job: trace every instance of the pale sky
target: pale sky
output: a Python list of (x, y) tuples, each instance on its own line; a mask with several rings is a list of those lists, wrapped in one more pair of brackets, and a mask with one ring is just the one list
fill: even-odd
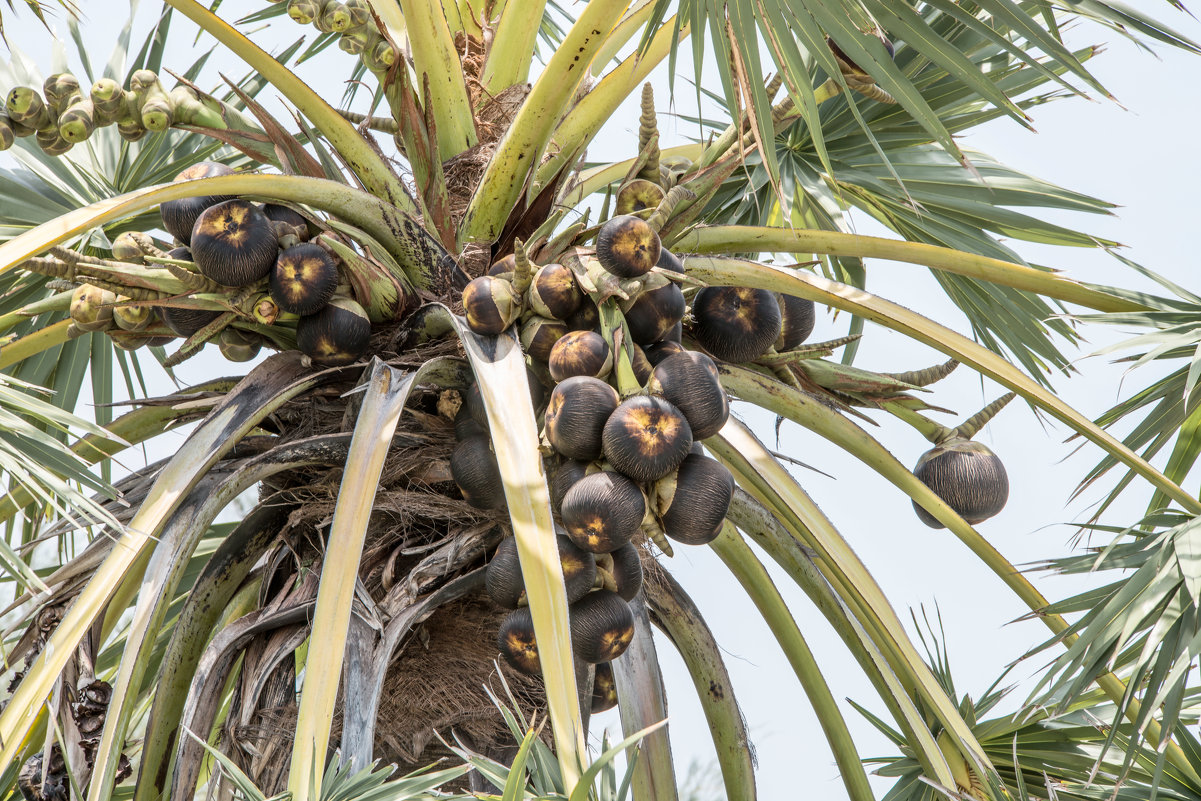
[[(1035, 135), (1004, 119), (965, 136), (964, 144), (1041, 177), (1122, 205), (1113, 217), (1063, 215), (1059, 222), (1128, 244), (1127, 256), (1196, 290), (1196, 222), (1201, 218), (1201, 163), (1196, 146), (1199, 58), (1159, 47), (1151, 56), (1098, 27), (1073, 29), (1071, 44), (1106, 42), (1111, 48), (1088, 65), (1121, 102), (1069, 100), (1034, 109)], [(835, 477), (796, 473), (875, 575), (904, 621), (910, 608), (939, 605), (959, 691), (978, 696), (1010, 661), (1048, 634), (1037, 622), (1007, 625), (1027, 609), (948, 532), (928, 529), (917, 520), (905, 495), (815, 435), (786, 422), (779, 448)], [(741, 590), (707, 549), (680, 547), (667, 566), (692, 594), (722, 644), (759, 759), (758, 780), (762, 798), (793, 797), (802, 781), (808, 799), (838, 799), (846, 797), (824, 739), (788, 664)], [(1016, 565), (1062, 554), (1086, 505), (1102, 496), (1097, 490), (1071, 506), (1065, 503), (1076, 482), (1100, 457), (1095, 447), (1071, 458), (1062, 426), (1037, 421), (1025, 405), (1014, 402), (978, 438), (998, 452), (1010, 471), (1009, 507), (979, 528)], [(879, 713), (885, 712), (850, 656), (802, 593), (772, 571), (838, 699), (849, 697)], [(712, 762), (713, 750), (695, 694), (679, 659), (662, 640), (658, 646), (668, 682), (672, 738), (681, 775), (692, 761)], [(962, 315), (948, 302), (923, 267), (871, 262), (868, 289), (968, 334)], [(1091, 418), (1151, 380), (1156, 367), (1126, 377), (1104, 357), (1080, 361), (1081, 376), (1055, 382), (1061, 396)], [(1073, 277), (1103, 283), (1146, 286), (1136, 275), (1102, 252), (1016, 245), (1029, 260), (1061, 268)], [(942, 355), (869, 324), (857, 364), (870, 369), (894, 371), (919, 368), (942, 361)], [(931, 401), (967, 416), (1004, 391), (963, 368), (937, 387)], [(47, 73), (54, 70), (47, 35), (24, 10), (5, 11), (6, 32)], [(590, 158), (628, 159), (637, 145), (636, 99), (595, 142)], [(93, 63), (105, 61), (121, 15), (109, 12), (116, 3), (85, 3), (84, 39), (94, 44)], [(342, 94), (335, 75), (348, 74), (351, 60), (334, 48), (298, 70), (335, 104)], [(883, 424), (872, 432), (909, 465), (929, 446), (920, 436), (883, 413), (875, 416)], [(895, 750), (849, 706), (842, 705), (862, 756), (893, 754)], [(212, 349), (177, 370), (186, 382), (231, 372)], [(168, 62), (182, 69), (192, 61), (192, 24), (179, 17)], [(1038, 576), (1035, 583), (1053, 600), (1076, 591), (1092, 582)], [(1111, 518), (1127, 524), (1138, 518), (1149, 495), (1140, 486)], [(773, 445), (771, 417), (736, 403), (735, 408)], [(845, 321), (820, 313), (814, 341), (843, 334)], [(1089, 329), (1079, 358), (1117, 337), (1113, 330)], [(678, 143), (694, 129), (661, 118), (665, 146)], [(280, 19), (269, 32), (271, 41), (292, 41), (301, 31), (290, 20)], [(219, 48), (209, 66), (237, 76), (243, 68)], [(228, 18), (260, 8), (261, 3), (225, 2), (219, 10)], [(1200, 40), (1201, 25), (1179, 13), (1170, 22)], [(175, 433), (152, 449), (152, 459), (175, 449), (181, 435)], [(677, 82), (679, 111), (692, 103), (691, 89)], [(861, 233), (882, 234), (874, 222), (859, 216), (855, 221)], [(667, 110), (666, 77), (656, 76), (660, 109)], [(1143, 1), (1146, 11), (1168, 17), (1168, 3)], [(1027, 679), (1042, 662), (1017, 666), (1012, 678)], [(618, 726), (613, 713), (593, 725)], [(881, 796), (892, 780), (874, 780)], [(143, 3), (144, 18), (158, 5)]]

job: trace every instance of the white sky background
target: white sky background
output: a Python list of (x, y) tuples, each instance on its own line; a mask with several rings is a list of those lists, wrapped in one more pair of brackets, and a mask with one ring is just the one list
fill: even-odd
[[(1033, 110), (1037, 136), (1004, 119), (963, 136), (962, 143), (1042, 178), (1123, 205), (1112, 217), (1061, 214), (1060, 222), (1130, 246), (1124, 254), (1196, 291), (1195, 239), (1201, 219), (1201, 154), (1196, 143), (1201, 60), (1164, 47), (1151, 56), (1099, 27), (1072, 31), (1073, 46), (1101, 41), (1111, 47), (1088, 65), (1126, 108), (1112, 102), (1062, 101)], [(978, 696), (1009, 662), (1048, 634), (1038, 622), (1009, 623), (1027, 611), (951, 534), (922, 526), (905, 496), (847, 455), (795, 425), (784, 424), (780, 449), (832, 475), (833, 479), (802, 470), (796, 473), (875, 575), (906, 622), (909, 608), (938, 606), (959, 691)], [(726, 651), (727, 663), (759, 757), (759, 784), (762, 798), (793, 797), (802, 786), (808, 799), (837, 799), (846, 797), (821, 731), (791, 670), (749, 601), (708, 549), (681, 547), (667, 565), (693, 595)], [(1009, 468), (1012, 495), (1005, 511), (979, 528), (1011, 561), (1019, 565), (1064, 553), (1086, 503), (1065, 504), (1078, 479), (1100, 458), (1095, 447), (1069, 459), (1063, 426), (1037, 421), (1027, 406), (1015, 402), (977, 438), (995, 449)], [(840, 642), (800, 591), (775, 575), (837, 698), (849, 697), (879, 713), (884, 709)], [(962, 314), (950, 304), (923, 267), (870, 261), (868, 289), (970, 335)], [(661, 642), (659, 651), (667, 673), (673, 739), (681, 780), (691, 761), (712, 762), (713, 750), (693, 688), (678, 658)], [(1081, 376), (1055, 382), (1060, 395), (1091, 418), (1151, 380), (1157, 367), (1135, 373), (1122, 389), (1123, 370), (1103, 357), (1080, 361)], [(1017, 244), (1027, 259), (1056, 267), (1086, 281), (1146, 287), (1147, 283), (1102, 252)], [(944, 360), (941, 354), (869, 324), (857, 365), (891, 371), (921, 368)], [(931, 401), (967, 416), (1004, 391), (963, 368), (936, 387)], [(81, 2), (93, 64), (103, 64), (125, 16), (124, 3)], [(55, 71), (49, 36), (25, 10), (5, 11), (8, 37), (46, 73)], [(588, 154), (593, 160), (629, 158), (637, 147), (637, 100), (619, 112)], [(351, 59), (333, 47), (297, 70), (337, 105)], [(875, 434), (904, 462), (912, 465), (929, 445), (914, 431), (881, 412)], [(846, 704), (843, 709), (863, 756), (892, 755), (895, 750)], [(167, 63), (181, 70), (196, 58), (192, 23), (177, 16)], [(212, 348), (176, 371), (187, 382), (233, 372)], [(1135, 4), (1201, 40), (1201, 26), (1164, 3), (1144, 0)], [(284, 17), (254, 38), (262, 43), (290, 42), (303, 31)], [(211, 86), (218, 70), (237, 77), (246, 69), (218, 46), (202, 86)], [(1054, 601), (1091, 583), (1037, 576), (1038, 587)], [(1140, 487), (1114, 511), (1113, 522), (1135, 522), (1149, 495)], [(696, 128), (662, 115), (663, 146), (682, 143)], [(736, 403), (734, 412), (745, 415), (772, 445), (772, 418)], [(1114, 330), (1088, 329), (1079, 358), (1118, 337)], [(814, 341), (844, 334), (845, 320), (821, 314)], [(224, 2), (219, 11), (227, 20), (262, 7), (261, 2)], [(139, 45), (159, 6), (143, 2), (135, 42)], [(676, 111), (688, 112), (695, 98), (689, 84), (679, 81)], [(150, 450), (153, 459), (173, 452), (182, 435), (175, 433)], [(666, 78), (661, 70), (655, 81), (661, 114), (669, 109)], [(861, 233), (886, 233), (861, 214), (854, 218)], [(1018, 666), (1010, 678), (1026, 679), (1042, 661)], [(876, 781), (881, 796), (891, 781)], [(171, 391), (165, 380), (151, 391)], [(618, 725), (611, 714), (598, 722)], [(53, 23), (65, 38), (66, 25)], [(277, 96), (270, 88), (259, 99)]]

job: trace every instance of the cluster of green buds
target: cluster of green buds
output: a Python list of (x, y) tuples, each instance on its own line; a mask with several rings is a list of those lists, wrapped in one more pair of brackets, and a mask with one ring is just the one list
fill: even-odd
[(289, 16), (295, 21), (304, 25), (312, 25), (325, 34), (339, 34), (338, 45), (343, 51), (360, 57), (367, 68), (376, 73), (387, 72), (397, 60), (397, 53), (394, 45), (380, 34), (367, 0), (288, 0), (287, 9)]
[(114, 124), (123, 138), (130, 142), (140, 140), (147, 132), (165, 130), (175, 124), (220, 128), (228, 127), (230, 110), (222, 103), (206, 96), (202, 97), (193, 87), (181, 84), (170, 91), (166, 90), (156, 73), (142, 69), (131, 73), (128, 89), (123, 89), (117, 81), (106, 77), (96, 81), (86, 93), (76, 77), (67, 73), (54, 74), (46, 79), (41, 93), (32, 87), (20, 86), (11, 90), (6, 97), (4, 113), (0, 114), (0, 150), (12, 147), (16, 137), (34, 136), (41, 149), (49, 155), (61, 155), (90, 137), (97, 128)]

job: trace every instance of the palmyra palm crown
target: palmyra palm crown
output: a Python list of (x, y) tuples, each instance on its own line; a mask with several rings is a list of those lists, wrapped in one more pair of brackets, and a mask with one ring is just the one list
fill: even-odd
[[(359, 769), (380, 758), (419, 768), (448, 746), (503, 784), (576, 794), (608, 760), (589, 768), (583, 739), (589, 712), (619, 702), (626, 734), (646, 734), (631, 776), (635, 799), (675, 795), (651, 623), (681, 655), (701, 693), (729, 798), (755, 797), (751, 750), (718, 645), (666, 560), (674, 547), (710, 546), (757, 605), (817, 712), (851, 799), (874, 797), (846, 723), (791, 614), (746, 540), (753, 540), (813, 599), (867, 674), (892, 720), (878, 724), (907, 749), (885, 772), (903, 776), (890, 797), (956, 789), (979, 799), (1021, 795), (1039, 770), (1084, 796), (1118, 784), (1122, 755), (1085, 756), (1100, 737), (1084, 725), (1061, 737), (1063, 757), (1016, 768), (1012, 739), (1051, 737), (1089, 709), (1104, 710), (1133, 759), (1120, 780), (1137, 791), (1201, 794), (1198, 753), (1184, 732), (1164, 741), (1179, 715), (1183, 679), (1152, 681), (1152, 718), (1092, 651), (1111, 641), (1080, 637), (1058, 613), (1042, 617), (1076, 661), (1057, 665), (1060, 711), (981, 722), (998, 696), (960, 705), (939, 652), (926, 664), (861, 561), (782, 464), (729, 410), (730, 395), (802, 424), (862, 460), (911, 497), (922, 520), (962, 538), (1035, 611), (1048, 602), (972, 528), (1005, 505), (1005, 468), (972, 437), (1013, 395), (953, 428), (932, 422), (916, 393), (955, 366), (880, 375), (849, 365), (866, 319), (941, 350), (1072, 427), (1179, 507), (1186, 528), (1201, 503), (1042, 386), (1073, 329), (1050, 317), (1056, 302), (1129, 317), (1170, 302), (1073, 281), (1026, 265), (994, 233), (1076, 245), (1102, 243), (1009, 209), (1025, 205), (1099, 211), (1106, 206), (961, 150), (951, 135), (1002, 113), (1017, 118), (1056, 90), (1099, 86), (1036, 3), (680, 2), (594, 0), (567, 13), (548, 3), (295, 0), (267, 4), (244, 24), (286, 15), (316, 33), (273, 57), (196, 1), (172, 0), (129, 70), (10, 85), (0, 138), (78, 208), (35, 220), (1, 246), (6, 328), (16, 335), (0, 354), (17, 379), (76, 387), (90, 362), (97, 401), (110, 400), (113, 356), (130, 372), (142, 347), (171, 367), (213, 342), (232, 363), (275, 350), (241, 378), (215, 380), (98, 420), (70, 449), (43, 429), (83, 424), (46, 403), (26, 409), (39, 425), (8, 441), (12, 480), (3, 512), (22, 523), (2, 551), (26, 615), (7, 653), (18, 679), (0, 718), (0, 754), (8, 784), (33, 798), (62, 798), (70, 785), (98, 800), (132, 776), (134, 799), (191, 798), (200, 782), (304, 798), (351, 775), (325, 765), (328, 748)], [(728, 124), (701, 143), (660, 148), (654, 93), (644, 88), (635, 157), (612, 165), (586, 161), (592, 138), (656, 68), (691, 48), (712, 52)], [(968, 315), (980, 344), (863, 290), (868, 256), (927, 265)], [(203, 91), (203, 59), (167, 90), (163, 43), (177, 11), (248, 64), (248, 78)], [(123, 478), (113, 499), (91, 500), (65, 483), (166, 427), (199, 420), (177, 455)], [(376, 117), (337, 110), (284, 65), (298, 55), (336, 62), (335, 41), (378, 106)], [(889, 411), (935, 446), (911, 473), (853, 419), (866, 408)], [(41, 536), (71, 537), (71, 515), (89, 517), (97, 534), (74, 558), (39, 574), (27, 543)], [(1099, 2), (1084, 13), (1195, 50), (1170, 29)], [(815, 303), (851, 314), (848, 337), (810, 344)], [(855, 205), (910, 241), (845, 234), (843, 212)], [(393, 798), (464, 778), (465, 766), (392, 785)], [(292, 126), (272, 117), (254, 97), (270, 85), (298, 112)], [(226, 505), (253, 486), (258, 500), (236, 525), (212, 523)], [(522, 748), (482, 687), (500, 674)], [(520, 725), (544, 709), (550, 723), (546, 744)], [(766, 266), (747, 256), (790, 253), (790, 267)], [(540, 36), (554, 43), (539, 73), (532, 70)], [(65, 519), (38, 525), (48, 504)]]

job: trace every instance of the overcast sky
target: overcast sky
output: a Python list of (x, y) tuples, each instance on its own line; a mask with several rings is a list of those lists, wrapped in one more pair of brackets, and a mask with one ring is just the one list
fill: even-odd
[[(1129, 245), (1126, 255), (1197, 290), (1196, 237), (1201, 210), (1196, 189), (1201, 180), (1196, 134), (1201, 60), (1163, 47), (1151, 55), (1096, 27), (1072, 30), (1073, 46), (1105, 41), (1110, 50), (1088, 64), (1121, 102), (1071, 100), (1034, 109), (1036, 135), (1004, 119), (966, 135), (963, 143), (1038, 176), (1122, 205), (1114, 216), (1063, 215), (1055, 220)], [(960, 691), (978, 696), (1012, 659), (1047, 635), (1039, 623), (1007, 624), (1027, 611), (951, 534), (926, 528), (915, 518), (908, 499), (855, 461), (807, 431), (785, 423), (780, 448), (834, 477), (799, 470), (798, 476), (871, 569), (904, 620), (910, 608), (939, 606)], [(833, 799), (846, 797), (815, 719), (784, 658), (748, 601), (708, 549), (680, 547), (668, 566), (694, 596), (723, 646), (759, 759), (759, 780), (762, 798), (791, 797), (803, 781), (806, 798)], [(993, 447), (1009, 467), (1011, 494), (1008, 509), (979, 528), (1011, 561), (1020, 564), (1064, 553), (1080, 516), (1097, 491), (1071, 506), (1065, 503), (1076, 482), (1100, 457), (1094, 448), (1070, 458), (1062, 426), (1038, 422), (1026, 406), (1015, 402), (977, 438)], [(844, 649), (804, 596), (781, 577), (777, 580), (838, 698), (849, 697), (880, 713), (884, 710)], [(1122, 369), (1086, 354), (1117, 336), (1111, 331), (1086, 329), (1078, 376), (1055, 384), (1062, 396), (1091, 418), (1151, 379), (1152, 371), (1133, 375), (1121, 391)], [(869, 265), (869, 290), (969, 334), (963, 319), (922, 267), (876, 262)], [(700, 707), (680, 662), (661, 642), (660, 653), (667, 675), (678, 770), (714, 759)], [(1016, 247), (1028, 259), (1063, 269), (1071, 276), (1103, 283), (1146, 285), (1113, 258), (1096, 251), (1043, 248), (1022, 244)], [(869, 324), (858, 364), (871, 369), (906, 370), (941, 362), (942, 355)], [(938, 386), (932, 401), (967, 415), (1004, 391), (963, 369)], [(46, 33), (23, 11), (5, 12), (9, 38), (35, 59), (44, 74), (55, 69)], [(631, 103), (598, 139), (589, 157), (622, 159), (634, 154), (638, 109)], [(120, 20), (107, 3), (85, 3), (84, 33), (94, 64), (106, 59)], [(877, 415), (883, 426), (873, 432), (904, 462), (911, 465), (928, 446), (919, 435), (885, 415)], [(300, 70), (335, 103), (341, 95), (337, 70), (327, 66), (343, 56), (333, 49)], [(894, 753), (892, 747), (848, 706), (843, 708), (863, 756)], [(188, 382), (229, 372), (213, 349), (177, 371)], [(179, 19), (168, 62), (181, 68), (192, 61), (190, 22)], [(1038, 586), (1054, 600), (1090, 583), (1038, 577)], [(1147, 501), (1141, 487), (1115, 513), (1115, 521), (1134, 522)], [(814, 339), (831, 338), (845, 332), (845, 323), (822, 314)], [(771, 418), (736, 403), (734, 408), (770, 439)], [(665, 145), (679, 143), (694, 130), (663, 120)], [(268, 33), (273, 42), (293, 39), (300, 29), (283, 19)], [(211, 66), (232, 75), (242, 72), (235, 59), (218, 49)], [(219, 10), (228, 17), (261, 7), (259, 3), (225, 2)], [(1201, 40), (1201, 26), (1178, 13), (1171, 22)], [(181, 435), (175, 434), (151, 450), (151, 459), (174, 450)], [(855, 222), (861, 233), (882, 233), (872, 221), (859, 217)], [(1168, 3), (1143, 1), (1146, 10), (1167, 16)], [(666, 110), (666, 77), (656, 76), (660, 106)], [(1029, 677), (1039, 665), (1019, 665), (1013, 676)], [(682, 87), (679, 111), (687, 110), (690, 90)], [(144, 3), (143, 18), (158, 4)]]

